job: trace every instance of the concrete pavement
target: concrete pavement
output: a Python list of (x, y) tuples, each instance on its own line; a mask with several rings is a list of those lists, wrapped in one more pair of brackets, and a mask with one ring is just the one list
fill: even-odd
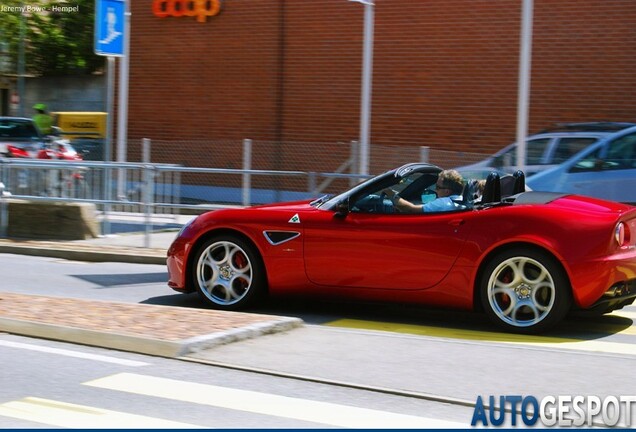
[[(152, 230), (146, 233), (143, 224), (142, 214), (131, 220), (112, 219), (111, 224), (112, 234), (84, 240), (64, 241), (54, 241), (11, 239), (0, 239), (0, 253), (8, 253), (50, 257), (82, 261), (103, 262), (127, 262), (145, 264), (165, 264), (167, 249), (176, 236), (179, 226), (195, 216), (181, 216), (178, 220), (155, 218)], [(163, 228), (167, 226), (173, 227), (168, 229)]]

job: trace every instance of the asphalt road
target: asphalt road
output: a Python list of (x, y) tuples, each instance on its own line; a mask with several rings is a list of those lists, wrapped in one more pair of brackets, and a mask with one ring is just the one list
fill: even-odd
[[(52, 407), (62, 420), (52, 426), (66, 426), (82, 412), (105, 409), (115, 418), (125, 413), (207, 427), (350, 427), (342, 421), (275, 411), (291, 400), (272, 398), (272, 394), (301, 400), (301, 408), (316, 413), (321, 409), (344, 410), (343, 417), (364, 419), (363, 412), (351, 410), (350, 406), (372, 410), (375, 417), (402, 414), (424, 418), (434, 427), (433, 419), (457, 422), (454, 427), (468, 427), (474, 409), (456, 402), (475, 401), (477, 395), (634, 395), (636, 358), (636, 307), (595, 319), (572, 318), (554, 332), (539, 338), (500, 334), (479, 314), (410, 307), (368, 305), (319, 301), (270, 301), (253, 312), (299, 316), (309, 325), (305, 329), (222, 346), (196, 356), (202, 364), (139, 355), (0, 334), (0, 359), (13, 373), (0, 375), (0, 427), (36, 427), (38, 417)], [(167, 288), (165, 266), (112, 263), (86, 263), (47, 258), (2, 254), (0, 260), (3, 271), (2, 290), (11, 292), (192, 307), (203, 307), (196, 295), (180, 295)], [(226, 400), (239, 402), (209, 402), (218, 391), (227, 392)], [(26, 420), (10, 416), (16, 409), (30, 413)], [(164, 395), (161, 388), (182, 388), (182, 392)], [(96, 360), (94, 354), (119, 359), (114, 361)], [(204, 396), (195, 400), (181, 395), (195, 393)], [(263, 404), (270, 404), (267, 413), (255, 408)], [(90, 354), (88, 359), (66, 351)], [(145, 363), (141, 365), (128, 364), (123, 360)], [(143, 387), (154, 389), (141, 395)], [(328, 402), (335, 405), (319, 405), (315, 402)], [(254, 401), (240, 407), (241, 401)], [(99, 380), (99, 385), (86, 384)]]
[[(5, 365), (11, 365), (11, 374), (0, 375), (0, 428), (70, 427), (77, 428), (214, 428), (277, 428), (373, 427), (374, 423), (387, 427), (412, 426), (428, 427), (461, 426), (469, 421), (471, 409), (375, 392), (213, 367), (200, 364), (7, 335), (0, 335), (0, 361)], [(458, 423), (444, 423), (454, 420)]]

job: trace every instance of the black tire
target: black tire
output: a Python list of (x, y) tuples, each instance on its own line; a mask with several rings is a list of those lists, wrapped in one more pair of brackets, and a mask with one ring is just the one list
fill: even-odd
[(253, 304), (266, 293), (266, 281), (264, 265), (260, 256), (253, 245), (237, 236), (231, 235), (220, 235), (212, 238), (201, 245), (194, 257), (191, 269), (191, 275), (194, 286), (206, 303), (216, 309), (225, 310), (239, 310)]
[(555, 258), (543, 251), (518, 247), (497, 254), (486, 264), (479, 283), (481, 301), (485, 311), (490, 320), (507, 331), (526, 334), (534, 334), (546, 331), (561, 321), (571, 308), (572, 300), (570, 283), (565, 272)]

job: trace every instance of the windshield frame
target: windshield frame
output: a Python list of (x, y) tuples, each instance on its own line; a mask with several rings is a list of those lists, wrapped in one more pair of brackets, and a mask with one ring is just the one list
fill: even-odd
[(352, 197), (360, 195), (364, 195), (365, 191), (375, 189), (377, 183), (387, 183), (392, 181), (388, 179), (401, 179), (416, 172), (429, 173), (435, 173), (437, 174), (443, 170), (435, 165), (423, 163), (411, 163), (388, 171), (375, 177), (370, 178), (348, 190), (335, 196), (318, 206), (318, 208), (327, 210), (338, 211), (339, 205)]

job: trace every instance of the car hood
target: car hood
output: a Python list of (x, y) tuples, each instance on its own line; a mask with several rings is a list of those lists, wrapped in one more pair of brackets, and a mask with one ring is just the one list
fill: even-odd
[(302, 201), (285, 202), (268, 204), (253, 206), (250, 208), (261, 210), (271, 210), (294, 211), (299, 211), (306, 210), (314, 208), (309, 204), (314, 200), (300, 200)]

